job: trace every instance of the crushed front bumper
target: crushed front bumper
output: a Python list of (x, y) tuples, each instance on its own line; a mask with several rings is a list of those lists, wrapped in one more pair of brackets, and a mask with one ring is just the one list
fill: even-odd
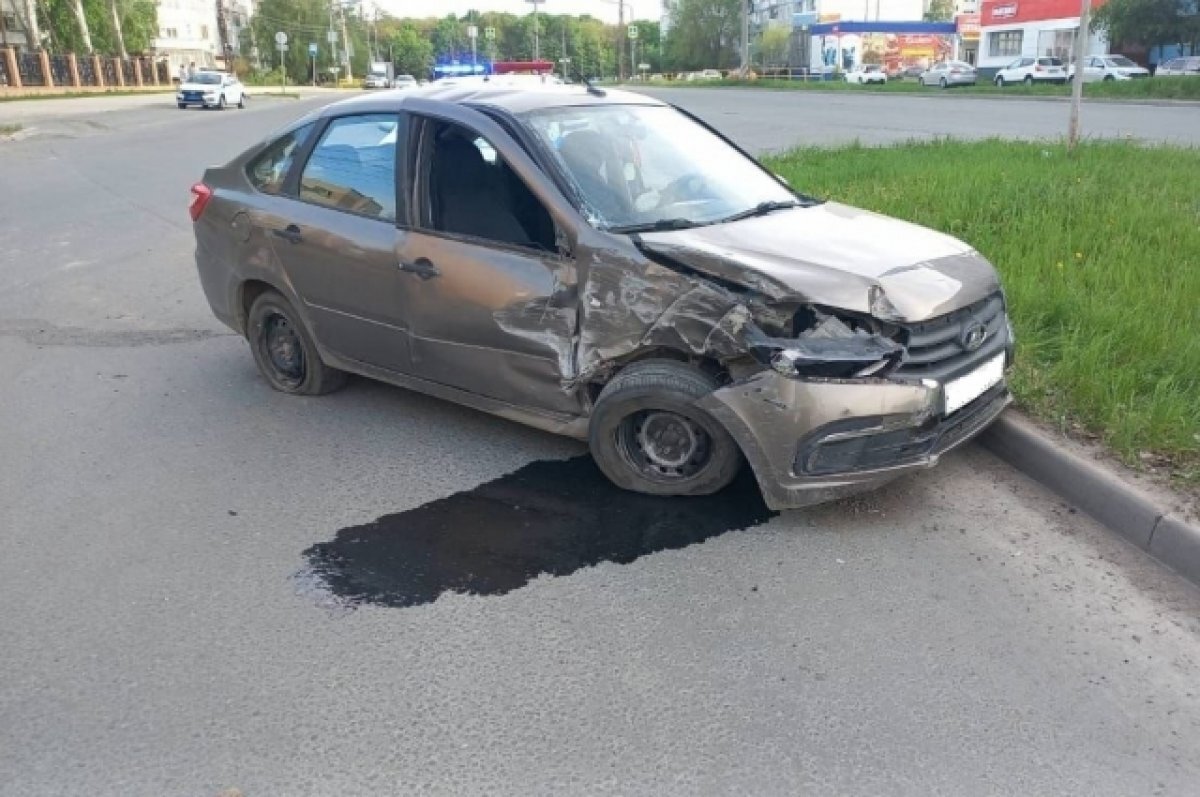
[(951, 415), (942, 415), (943, 387), (935, 382), (907, 382), (879, 379), (835, 380), (803, 380), (766, 370), (705, 396), (698, 405), (720, 421), (736, 440), (753, 469), (767, 505), (775, 510), (803, 507), (870, 490), (912, 470), (933, 467), (942, 454), (983, 430), (1012, 400), (1003, 381)]

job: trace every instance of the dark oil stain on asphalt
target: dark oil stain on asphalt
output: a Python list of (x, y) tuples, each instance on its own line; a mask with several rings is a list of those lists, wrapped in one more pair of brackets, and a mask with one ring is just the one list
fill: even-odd
[(689, 498), (656, 498), (617, 489), (603, 476), (588, 455), (563, 461), (538, 461), (488, 483), (367, 524), (341, 529), (332, 541), (315, 545), (304, 552), (308, 567), (296, 576), (306, 589), (326, 594), (342, 607), (369, 604), (404, 608), (431, 602), (446, 591), (497, 596), (521, 587), (540, 574), (562, 576), (605, 561), (626, 564), (652, 552), (683, 548), (730, 531), (762, 523), (776, 515), (765, 506), (755, 482), (748, 472), (718, 495)]

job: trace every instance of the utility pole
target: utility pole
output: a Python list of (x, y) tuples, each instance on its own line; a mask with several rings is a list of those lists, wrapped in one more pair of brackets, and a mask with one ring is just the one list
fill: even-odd
[(618, 0), (619, 10), (618, 37), (618, 82), (623, 82), (625, 77), (625, 39), (627, 35), (624, 12), (625, 10), (625, 4), (624, 0)]
[(525, 1), (533, 5), (533, 61), (540, 61), (539, 23), (538, 12), (539, 5), (546, 0), (527, 0)]
[(345, 13), (345, 9), (343, 5), (340, 9), (340, 15), (341, 29), (343, 44), (343, 56), (345, 60), (347, 81), (353, 81), (352, 67), (350, 58), (351, 54), (348, 38)]
[(741, 74), (742, 78), (747, 78), (750, 68), (749, 45), (749, 12), (751, 0), (741, 0), (742, 8), (741, 21), (742, 25), (741, 34)]
[(1074, 60), (1075, 72), (1073, 80), (1067, 147), (1069, 153), (1074, 151), (1078, 143), (1080, 122), (1080, 108), (1081, 104), (1084, 73), (1085, 46), (1087, 38), (1091, 4), (1090, 0), (1081, 0), (1079, 26), (1074, 44)]

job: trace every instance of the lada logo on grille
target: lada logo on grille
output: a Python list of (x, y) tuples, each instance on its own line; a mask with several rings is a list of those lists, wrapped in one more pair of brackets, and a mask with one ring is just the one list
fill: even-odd
[(987, 336), (987, 331), (985, 326), (980, 322), (976, 320), (971, 320), (966, 325), (961, 334), (959, 342), (963, 349), (967, 351), (974, 351), (979, 349), (984, 342)]

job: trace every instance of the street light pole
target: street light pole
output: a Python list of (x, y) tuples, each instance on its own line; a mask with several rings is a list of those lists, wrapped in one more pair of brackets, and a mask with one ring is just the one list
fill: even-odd
[(525, 1), (533, 5), (533, 35), (534, 39), (533, 54), (533, 61), (540, 61), (539, 25), (538, 16), (538, 6), (546, 0), (527, 0)]
[(1084, 73), (1083, 61), (1086, 49), (1085, 45), (1087, 38), (1091, 4), (1090, 0), (1081, 0), (1079, 26), (1074, 44), (1074, 60), (1075, 72), (1073, 81), (1067, 147), (1069, 152), (1073, 152), (1078, 144), (1080, 121), (1080, 111)]
[(749, 46), (749, 14), (750, 0), (741, 0), (742, 9), (741, 20), (742, 25), (741, 30), (741, 75), (743, 79), (748, 76), (750, 67)]

